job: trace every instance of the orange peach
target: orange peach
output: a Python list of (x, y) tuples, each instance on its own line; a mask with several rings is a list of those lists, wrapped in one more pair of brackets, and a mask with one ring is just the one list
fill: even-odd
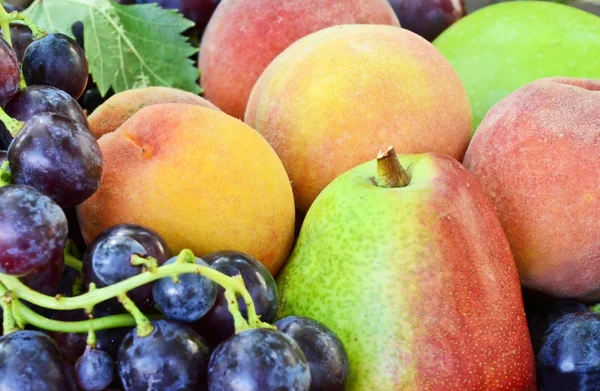
[(96, 138), (100, 138), (104, 134), (114, 131), (135, 113), (146, 106), (163, 103), (178, 103), (193, 104), (219, 110), (216, 106), (202, 97), (186, 91), (174, 88), (166, 87), (147, 87), (145, 88), (133, 89), (120, 92), (112, 96), (100, 105), (97, 109), (92, 112), (88, 118), (91, 132)]
[(293, 44), (274, 60), (259, 79), (251, 94), (244, 121), (265, 136), (282, 160), (291, 179), (299, 212), (306, 212), (318, 194), (338, 175), (368, 160), (381, 149), (391, 145), (400, 153), (438, 152), (461, 160), (468, 145), (471, 133), (471, 111), (466, 92), (458, 76), (446, 59), (425, 39), (407, 30), (396, 27), (368, 25), (347, 25), (328, 28), (305, 37)]
[(135, 223), (155, 230), (163, 236), (174, 253), (188, 247), (198, 256), (221, 250), (234, 250), (246, 252), (258, 259), (274, 276), (287, 258), (293, 242), (295, 222), (295, 211), (291, 186), (281, 161), (261, 135), (240, 121), (220, 111), (189, 104), (157, 104), (140, 110), (116, 130), (101, 137), (99, 143), (104, 156), (104, 177), (98, 192), (77, 208), (84, 239), (89, 242), (105, 229), (120, 223)]
[(223, 0), (214, 13), (205, 31), (200, 45), (199, 66), (201, 73), (201, 83), (205, 91), (205, 96), (227, 113), (242, 120), (251, 90), (256, 81), (267, 66), (275, 57), (295, 41), (311, 33), (331, 26), (343, 24), (381, 24), (399, 26), (398, 19), (387, 0), (324, 0), (317, 2), (310, 0)]

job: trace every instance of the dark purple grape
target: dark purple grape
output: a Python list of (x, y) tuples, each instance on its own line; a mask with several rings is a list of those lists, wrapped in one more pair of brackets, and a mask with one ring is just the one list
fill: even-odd
[(137, 333), (137, 328), (131, 331), (124, 339), (119, 350), (117, 369), (124, 387), (125, 391), (146, 391), (151, 389), (160, 390), (201, 390), (206, 388), (206, 369), (210, 355), (210, 351), (204, 339), (192, 329), (184, 324), (165, 320), (152, 321), (154, 328), (152, 333), (145, 337), (140, 337)]
[(84, 26), (82, 22), (81, 21), (77, 21), (71, 25), (71, 32), (72, 32), (78, 45), (83, 49), (84, 47)]
[[(275, 281), (272, 276), (262, 264), (247, 254), (235, 251), (220, 251), (203, 256), (202, 259), (210, 265), (210, 267), (229, 276), (241, 275), (247, 289), (252, 297), (257, 314), (260, 315), (262, 321), (269, 323), (274, 320), (277, 312), (279, 298)], [(214, 346), (228, 338), (234, 334), (234, 325), (233, 318), (228, 309), (227, 301), (224, 296), (224, 288), (217, 286), (217, 300), (209, 312), (194, 324), (194, 328)], [(245, 303), (242, 299), (238, 297), (238, 304), (243, 315), (247, 318), (247, 311)]]
[(321, 323), (311, 318), (295, 316), (290, 316), (279, 320), (274, 324), (278, 330), (292, 338), (298, 345), (305, 355), (310, 369), (311, 379), (310, 391), (341, 391), (345, 390), (347, 378), (349, 373), (349, 363), (346, 351), (342, 342), (333, 331)]
[(69, 385), (69, 391), (80, 391), (77, 387), (76, 381), (75, 376), (76, 378), (74, 364), (66, 362), (63, 359), (62, 363), (62, 367), (66, 380)]
[(32, 273), (20, 278), (23, 283), (36, 291), (49, 296), (53, 296), (57, 294), (57, 291), (60, 284), (64, 268), (64, 256), (60, 255), (55, 261), (36, 270)]
[(11, 333), (0, 338), (0, 390), (13, 391), (60, 391), (71, 390), (63, 369), (58, 349), (50, 337), (39, 331), (24, 330)]
[(67, 218), (69, 229), (69, 238), (74, 242), (75, 246), (79, 252), (84, 253), (87, 247), (85, 240), (83, 237), (79, 222), (76, 208), (63, 208), (64, 211)]
[(78, 360), (75, 365), (76, 382), (79, 387), (85, 391), (102, 391), (112, 383), (114, 375), (114, 363), (111, 357), (107, 352), (87, 346), (85, 352)]
[(68, 93), (76, 99), (84, 93), (88, 78), (88, 64), (83, 50), (76, 41), (66, 35), (59, 33), (53, 33), (31, 43), (25, 52), (22, 63), (23, 75), (27, 85), (51, 85)]
[[(86, 127), (89, 128), (89, 124), (86, 115), (75, 99), (65, 92), (56, 88), (51, 86), (36, 85), (34, 86), (29, 86), (15, 94), (12, 98), (6, 105), (5, 110), (8, 115), (20, 121), (26, 122), (35, 115), (45, 113), (61, 114)], [(0, 124), (0, 148), (8, 148), (13, 138), (6, 128)]]
[(43, 113), (34, 116), (27, 121), (24, 127), (11, 144), (8, 151), (12, 175), (14, 183), (32, 186), (44, 194), (48, 195), (62, 207), (70, 207), (78, 205), (94, 194), (100, 185), (103, 174), (103, 157), (97, 141), (88, 129), (68, 118), (57, 114)]
[[(62, 278), (63, 271), (65, 268), (63, 255), (58, 260), (40, 268), (28, 275), (20, 278), (23, 283), (32, 289), (40, 293), (50, 296), (55, 296), (58, 292), (58, 288)], [(53, 317), (54, 311), (43, 307), (40, 307), (25, 301), (24, 304), (43, 316), (49, 318)]]
[(310, 373), (306, 358), (297, 343), (291, 338), (276, 330), (258, 328), (244, 331), (231, 337), (219, 345), (211, 355), (208, 370), (208, 385), (210, 391), (233, 391), (238, 390), (237, 385), (243, 384), (244, 391), (276, 391), (280, 390), (297, 391), (308, 391), (310, 384)]
[(73, 288), (78, 278), (81, 278), (81, 274), (75, 269), (67, 265), (65, 265), (58, 288), (56, 293), (66, 297), (70, 297), (74, 296)]
[(527, 316), (529, 329), (534, 351), (537, 355), (542, 345), (544, 336), (551, 325), (567, 314), (577, 312), (585, 312), (589, 311), (588, 307), (581, 303), (572, 300), (568, 300), (555, 300), (546, 306), (540, 311)]
[[(87, 335), (84, 333), (64, 333), (54, 332), (50, 334), (59, 348), (63, 357), (66, 362), (74, 364), (78, 358), (82, 355), (86, 347)], [(57, 310), (54, 314), (62, 312)], [(86, 320), (84, 319), (76, 319), (79, 320)]]
[(553, 324), (548, 330), (544, 338), (543, 343), (536, 359), (538, 388), (539, 391), (591, 390), (597, 390), (600, 383), (600, 314), (591, 312), (577, 312), (565, 315)]
[(79, 97), (79, 102), (83, 108), (87, 111), (88, 115), (98, 108), (98, 107), (115, 94), (114, 90), (111, 87), (106, 94), (102, 97), (98, 88), (88, 88), (84, 93), (80, 99)]
[[(11, 43), (16, 55), (19, 62), (22, 62), (23, 56), (26, 49), (34, 40), (33, 34), (30, 28), (23, 24), (17, 23), (11, 23), (10, 26)], [(0, 29), (0, 34), (2, 34), (2, 29)]]
[(3, 164), (8, 161), (8, 155), (7, 151), (3, 150), (0, 150), (0, 166), (1, 168)]
[(19, 63), (15, 52), (9, 44), (0, 36), (0, 106), (2, 106), (11, 99), (12, 96), (19, 90), (20, 76), (20, 72)]
[(388, 0), (397, 15), (402, 27), (419, 35), (431, 42), (447, 28), (466, 14), (466, 10), (464, 0)]
[(58, 262), (62, 259), (67, 236), (67, 223), (65, 214), (59, 206), (49, 198), (41, 194), (31, 187), (19, 185), (10, 185), (0, 188), (0, 272), (7, 274), (20, 276), (29, 274), (42, 267)]
[[(83, 275), (86, 286), (93, 281), (98, 288), (114, 284), (143, 272), (143, 268), (131, 265), (131, 255), (150, 256), (157, 259), (160, 266), (172, 256), (167, 244), (156, 232), (135, 224), (121, 224), (107, 229), (100, 234), (90, 245), (86, 251), (83, 261)], [(154, 302), (152, 298), (152, 290), (153, 284), (149, 283), (128, 292), (128, 296), (139, 306), (144, 309), (151, 307)]]
[[(51, 332), (50, 335), (55, 341), (60, 349), (66, 362), (74, 364), (78, 358), (82, 355), (87, 345), (87, 333), (73, 333)], [(117, 328), (100, 330), (96, 330), (97, 348), (107, 352), (116, 360), (119, 346), (125, 335), (133, 328), (129, 327)], [(73, 286), (77, 278), (82, 276), (76, 270), (66, 265), (62, 279), (57, 293), (67, 297), (71, 297), (75, 295), (73, 291)], [(70, 310), (68, 311), (55, 311), (51, 318), (62, 321), (78, 321), (87, 320), (88, 316), (84, 310)], [(94, 307), (93, 314), (95, 318), (100, 318), (106, 316), (125, 313), (124, 308), (115, 306), (115, 307), (108, 306), (103, 302)]]
[[(216, 284), (209, 279), (199, 274), (183, 274), (178, 277), (178, 281), (175, 283), (171, 277), (161, 279), (155, 282), (153, 289), (153, 297), (157, 307), (168, 319), (173, 320), (187, 322), (193, 322), (198, 320), (208, 312), (215, 303), (217, 293)], [(208, 267), (208, 264), (199, 258), (196, 258), (196, 264)], [(177, 257), (173, 257), (164, 264), (172, 264), (176, 262)]]
[[(66, 362), (74, 363), (83, 354), (87, 345), (87, 333), (73, 333), (51, 332), (50, 334), (57, 344), (63, 355)], [(128, 327), (110, 329), (96, 330), (97, 348), (106, 352), (115, 360), (117, 359), (118, 349), (123, 339), (132, 328)], [(73, 310), (71, 311), (56, 311), (53, 317), (55, 320), (68, 321), (76, 321), (87, 320), (88, 317), (83, 310)], [(100, 304), (94, 307), (93, 314), (95, 318), (100, 318), (106, 316), (123, 313), (124, 309), (112, 308)]]

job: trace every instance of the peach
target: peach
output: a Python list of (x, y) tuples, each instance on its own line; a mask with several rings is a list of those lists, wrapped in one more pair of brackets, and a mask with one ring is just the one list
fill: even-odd
[(100, 138), (104, 134), (114, 131), (135, 113), (146, 106), (163, 103), (177, 103), (194, 104), (219, 110), (215, 105), (202, 97), (186, 91), (174, 88), (166, 87), (146, 87), (142, 88), (128, 90), (117, 93), (101, 104), (97, 109), (92, 112), (88, 118), (91, 132), (96, 138)]
[(368, 160), (381, 149), (391, 145), (400, 153), (438, 152), (461, 161), (471, 136), (471, 110), (465, 90), (458, 76), (446, 59), (426, 40), (414, 33), (397, 27), (368, 25), (347, 25), (328, 28), (305, 37), (293, 44), (272, 62), (260, 78), (252, 91), (244, 121), (265, 136), (282, 160), (292, 181), (297, 207), (300, 212), (306, 212), (317, 195), (338, 175)]
[(600, 80), (573, 78), (544, 78), (525, 85), (500, 101), (486, 115), (478, 128), (466, 153), (463, 163), (481, 183), (492, 202), (510, 242), (522, 283), (526, 287), (555, 296), (595, 300), (600, 299), (600, 196), (600, 91)]
[(140, 110), (116, 130), (101, 137), (99, 143), (105, 159), (104, 177), (98, 192), (77, 208), (84, 239), (89, 242), (105, 229), (120, 223), (135, 223), (155, 230), (163, 236), (174, 253), (188, 247), (198, 256), (221, 250), (234, 250), (246, 252), (258, 259), (271, 273), (276, 274), (288, 256), (293, 242), (295, 223), (295, 211), (291, 186), (283, 165), (273, 150), (261, 135), (240, 121), (220, 111), (195, 105), (173, 103), (153, 105)]
[(199, 56), (199, 68), (201, 72), (201, 83), (205, 91), (205, 96), (227, 113), (242, 120), (251, 90), (256, 81), (270, 62), (293, 42), (311, 33), (334, 25), (347, 24), (381, 24), (400, 26), (399, 21), (387, 0), (324, 0), (317, 2), (310, 0), (223, 0), (216, 9), (202, 37)]

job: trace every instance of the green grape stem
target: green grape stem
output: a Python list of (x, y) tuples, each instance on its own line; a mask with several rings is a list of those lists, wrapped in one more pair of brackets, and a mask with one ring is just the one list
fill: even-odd
[(17, 20), (22, 22), (30, 28), (32, 32), (34, 39), (39, 40), (49, 34), (44, 30), (31, 21), (28, 17), (17, 12), (13, 12), (8, 14), (12, 20), (8, 19), (11, 21)]
[(93, 319), (90, 319), (90, 326), (87, 337), (86, 342), (87, 345), (93, 348), (97, 348), (97, 340), (96, 335), (94, 330)]
[(10, 22), (16, 21), (20, 21), (26, 25), (31, 29), (33, 36), (36, 40), (45, 37), (47, 34), (47, 32), (38, 26), (26, 16), (16, 11), (8, 13), (0, 3), (0, 26), (2, 29), (4, 38), (12, 47), (12, 43), (10, 33)]
[(8, 294), (4, 294), (0, 299), (0, 303), (3, 313), (3, 334), (6, 335), (12, 332), (19, 330), (19, 328), (13, 315), (13, 301), (12, 297)]
[(8, 170), (9, 163), (8, 162), (4, 162), (0, 167), (0, 188), (11, 184), (12, 182), (12, 176), (10, 172)]
[(16, 137), (23, 128), (25, 126), (25, 122), (19, 121), (10, 117), (0, 106), (0, 121), (2, 122), (13, 137)]
[[(127, 309), (128, 299), (122, 300), (127, 292), (140, 286), (162, 278), (177, 278), (180, 274), (195, 273), (202, 275), (220, 285), (228, 292), (229, 308), (235, 321), (235, 329), (237, 333), (249, 328), (268, 328), (275, 329), (275, 326), (262, 322), (257, 314), (253, 301), (240, 276), (232, 277), (209, 267), (195, 264), (195, 255), (189, 250), (182, 250), (179, 255), (178, 262), (154, 268), (115, 284), (106, 287), (94, 289), (82, 295), (73, 297), (64, 297), (59, 295), (55, 297), (48, 296), (35, 291), (25, 285), (16, 277), (0, 273), (0, 296), (9, 291), (13, 298), (18, 298), (44, 308), (56, 310), (88, 309), (104, 301), (117, 297), (123, 302)], [(18, 313), (27, 324), (31, 324), (44, 329), (67, 332), (85, 332), (89, 330), (90, 321), (72, 322), (63, 322), (46, 320), (25, 306), (17, 300), (13, 300), (13, 314)], [(132, 315), (116, 315), (94, 319), (94, 329), (99, 330), (110, 328), (144, 324), (144, 320), (139, 317), (138, 322), (134, 321), (136, 314)], [(248, 322), (244, 319), (239, 310), (236, 300), (232, 299), (238, 294), (245, 302), (248, 314)], [(149, 331), (143, 327), (142, 333)], [(132, 261), (138, 256), (134, 255)]]
[(65, 266), (66, 265), (74, 269), (80, 273), (82, 273), (82, 261), (81, 261), (70, 253), (69, 251), (65, 249), (64, 258), (65, 262)]
[[(3, 303), (4, 321), (4, 334), (12, 330), (15, 331), (29, 324), (38, 328), (51, 331), (62, 332), (83, 333), (88, 332), (92, 324), (92, 320), (70, 322), (60, 321), (49, 319), (40, 315), (17, 299), (12, 297), (9, 309), (5, 309)], [(137, 324), (135, 320), (130, 314), (120, 314), (107, 316), (93, 320), (93, 326), (97, 329), (107, 329), (125, 327), (133, 327)], [(0, 295), (5, 297), (10, 294), (4, 285), (0, 283)], [(6, 324), (6, 314), (9, 314), (12, 323)], [(150, 319), (162, 319), (158, 316), (151, 316)], [(16, 327), (16, 323), (20, 323), (20, 327)], [(12, 312), (11, 314), (10, 307), (12, 307)]]
[(10, 32), (10, 20), (11, 16), (7, 12), (2, 5), (1, 3), (0, 5), (0, 27), (2, 30), (2, 34), (4, 39), (8, 44), (12, 46), (12, 42)]
[(148, 318), (142, 313), (131, 299), (129, 299), (125, 293), (117, 295), (119, 301), (130, 314), (135, 318), (137, 326), (137, 332), (140, 337), (145, 337), (149, 335), (154, 331), (154, 327)]

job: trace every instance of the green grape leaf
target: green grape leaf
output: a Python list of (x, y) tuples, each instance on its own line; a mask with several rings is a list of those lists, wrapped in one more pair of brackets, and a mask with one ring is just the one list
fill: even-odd
[(122, 5), (111, 0), (35, 0), (23, 13), (36, 24), (50, 33), (62, 33), (74, 38), (71, 25), (80, 20), (84, 27), (84, 48), (88, 62), (90, 72), (103, 97), (111, 86), (115, 92), (151, 86), (168, 86), (196, 93), (203, 92), (198, 84), (199, 72), (190, 57), (199, 51), (181, 33), (195, 24), (173, 10), (165, 10), (154, 4)]

